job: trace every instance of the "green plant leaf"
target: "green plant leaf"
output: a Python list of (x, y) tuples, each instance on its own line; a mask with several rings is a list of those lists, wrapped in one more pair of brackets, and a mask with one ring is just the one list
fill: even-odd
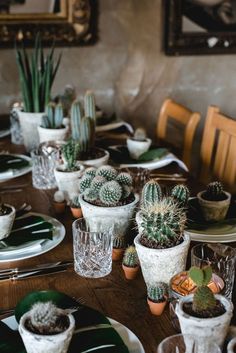
[(162, 157), (168, 153), (168, 150), (165, 148), (155, 148), (157, 149), (152, 149), (142, 154), (138, 159), (138, 161), (149, 161), (162, 158)]
[(194, 266), (192, 267), (191, 267), (189, 271), (189, 275), (190, 277), (197, 286), (202, 286), (204, 281), (204, 274), (202, 270), (199, 268)]
[(210, 281), (212, 277), (212, 268), (209, 266), (202, 268), (204, 278), (203, 281), (203, 285), (206, 285), (207, 286)]

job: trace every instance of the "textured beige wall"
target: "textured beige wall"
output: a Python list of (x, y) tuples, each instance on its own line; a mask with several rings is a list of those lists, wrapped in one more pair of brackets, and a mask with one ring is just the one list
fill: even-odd
[[(90, 88), (95, 91), (98, 104), (109, 111), (115, 109), (120, 116), (138, 125), (143, 122), (152, 132), (155, 122), (157, 113), (164, 98), (170, 96), (196, 110), (200, 111), (204, 118), (208, 104), (216, 104), (220, 106), (223, 112), (236, 117), (236, 102), (235, 98), (236, 86), (236, 60), (235, 55), (219, 56), (183, 57), (166, 57), (161, 50), (161, 0), (100, 0), (99, 34), (100, 40), (95, 46), (88, 47), (64, 48), (62, 63), (54, 87), (54, 93), (60, 92), (65, 84), (71, 83), (76, 86), (78, 95), (82, 95), (86, 89)], [(12, 101), (19, 96), (19, 86), (14, 54), (14, 50), (0, 50), (0, 105), (1, 113), (6, 113)]]

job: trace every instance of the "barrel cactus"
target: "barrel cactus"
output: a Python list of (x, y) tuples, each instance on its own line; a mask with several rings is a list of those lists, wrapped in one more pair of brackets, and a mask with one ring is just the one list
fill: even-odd
[(144, 208), (153, 205), (162, 199), (162, 191), (160, 185), (154, 180), (149, 180), (144, 186), (142, 190), (141, 203), (141, 204)]
[(182, 207), (186, 207), (187, 205), (190, 194), (188, 187), (182, 184), (178, 185), (177, 185), (172, 189), (171, 193), (171, 197)]
[(132, 176), (128, 173), (126, 172), (122, 172), (118, 174), (116, 178), (116, 181), (118, 181), (120, 185), (128, 186), (132, 186), (133, 180)]
[(92, 175), (90, 176), (95, 177), (96, 173), (96, 168), (94, 167), (88, 167), (90, 168), (86, 168), (85, 173), (87, 175)]
[(114, 206), (118, 203), (122, 196), (122, 188), (118, 182), (114, 180), (113, 180), (105, 183), (101, 188), (99, 192), (99, 197), (102, 203), (107, 206)]
[(166, 301), (167, 293), (166, 285), (161, 283), (158, 283), (158, 284), (154, 286), (152, 285), (148, 285), (147, 290), (147, 295), (149, 299), (150, 300), (154, 302), (158, 303)]
[(133, 139), (137, 141), (144, 141), (146, 138), (147, 137), (146, 132), (143, 128), (137, 128), (134, 133), (134, 135)]
[(203, 196), (204, 196), (205, 199), (212, 201), (220, 201), (225, 199), (226, 197), (225, 193), (224, 192), (222, 184), (218, 181), (214, 181), (214, 182), (209, 183), (205, 192)]
[(28, 314), (29, 318), (27, 325), (30, 330), (35, 333), (45, 335), (56, 334), (64, 331), (68, 327), (69, 323), (65, 312), (57, 307), (51, 302), (39, 302), (34, 304)]
[(125, 251), (122, 263), (126, 266), (129, 267), (135, 267), (139, 265), (139, 261), (137, 253), (135, 247), (135, 246), (130, 245)]
[(56, 104), (52, 102), (51, 102), (49, 103), (48, 103), (45, 109), (45, 114), (42, 118), (41, 126), (45, 128), (52, 129), (58, 129), (63, 127), (63, 109), (61, 104), (60, 103)]
[(97, 176), (101, 176), (107, 179), (108, 181), (115, 180), (116, 177), (118, 173), (117, 170), (113, 167), (109, 165), (105, 165), (98, 168), (96, 174)]
[(118, 235), (116, 235), (113, 240), (113, 248), (116, 249), (124, 249), (125, 247), (125, 240), (124, 236)]
[(90, 175), (86, 174), (85, 173), (79, 181), (79, 189), (82, 194), (87, 188), (89, 188), (93, 179), (94, 178)]

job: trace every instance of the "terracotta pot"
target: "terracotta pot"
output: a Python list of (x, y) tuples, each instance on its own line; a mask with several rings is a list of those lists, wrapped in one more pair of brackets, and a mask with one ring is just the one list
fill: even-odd
[(129, 267), (123, 264), (122, 265), (122, 266), (126, 279), (130, 280), (134, 279), (137, 275), (139, 270), (139, 265), (138, 265), (135, 267)]
[(225, 200), (219, 201), (213, 201), (207, 200), (202, 197), (205, 191), (202, 191), (197, 194), (198, 201), (202, 211), (204, 217), (206, 221), (219, 221), (225, 219), (227, 212), (229, 208), (231, 197), (230, 193), (226, 192), (224, 192), (227, 196)]
[(118, 261), (122, 259), (124, 252), (125, 249), (113, 248), (112, 253), (112, 260), (114, 261)]
[(74, 207), (70, 207), (72, 214), (74, 218), (80, 218), (84, 217), (82, 215), (82, 209), (80, 208)]
[(61, 214), (65, 212), (66, 202), (54, 202), (53, 204), (55, 212), (58, 214)]
[(148, 298), (147, 297), (147, 302), (149, 306), (149, 308), (152, 314), (158, 316), (160, 316), (163, 312), (167, 303), (166, 299), (164, 302), (154, 302)]

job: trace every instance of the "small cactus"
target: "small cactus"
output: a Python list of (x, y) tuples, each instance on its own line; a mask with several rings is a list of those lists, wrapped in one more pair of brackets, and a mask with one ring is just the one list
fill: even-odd
[(173, 188), (171, 192), (171, 196), (180, 206), (181, 207), (186, 207), (187, 205), (190, 194), (189, 190), (187, 187), (187, 186), (180, 184), (182, 185), (177, 185)]
[(139, 265), (139, 261), (136, 249), (135, 250), (135, 246), (129, 246), (125, 251), (122, 263), (126, 266), (129, 267), (135, 267)]
[(132, 186), (133, 182), (133, 178), (132, 177), (129, 173), (126, 172), (122, 172), (118, 174), (116, 178), (116, 181), (118, 181), (120, 185), (128, 186)]
[(144, 208), (153, 205), (162, 199), (162, 191), (160, 185), (154, 180), (149, 180), (144, 186), (142, 190), (141, 201), (141, 203)]
[(28, 314), (29, 316), (27, 323), (28, 328), (33, 332), (39, 334), (45, 335), (56, 334), (64, 331), (69, 326), (69, 322), (65, 312), (61, 309), (57, 308), (52, 302), (39, 302), (34, 304)]
[(154, 302), (158, 303), (166, 301), (167, 293), (166, 287), (164, 284), (160, 283), (158, 283), (158, 284), (154, 286), (152, 285), (148, 285), (147, 290), (147, 295), (150, 300)]
[(98, 193), (97, 191), (90, 188), (89, 188), (85, 190), (83, 194), (84, 199), (89, 202), (92, 203), (98, 199)]
[(102, 176), (107, 179), (107, 181), (115, 180), (116, 177), (118, 173), (116, 169), (114, 167), (107, 165), (103, 166), (102, 166), (97, 169), (96, 175), (98, 176)]
[(64, 161), (66, 165), (66, 169), (69, 171), (72, 171), (78, 169), (76, 168), (77, 160), (77, 156), (79, 152), (79, 144), (72, 140), (69, 140), (66, 144), (62, 145), (61, 150), (62, 148), (62, 153)]
[(226, 196), (225, 195), (222, 184), (220, 182), (216, 181), (208, 184), (206, 191), (204, 194), (204, 198), (211, 201), (219, 201), (225, 199)]
[(95, 176), (92, 181), (90, 186), (92, 187), (90, 188), (96, 191), (99, 192), (99, 191), (101, 188), (107, 181), (104, 177), (100, 176)]
[(142, 128), (137, 128), (134, 133), (134, 135), (133, 139), (137, 141), (144, 141), (146, 138), (146, 131)]
[(80, 208), (81, 207), (79, 197), (78, 195), (74, 197), (72, 201), (72, 206), (76, 208)]
[(42, 118), (41, 126), (45, 128), (54, 129), (58, 129), (62, 127), (63, 125), (63, 109), (61, 104), (60, 103), (56, 104), (52, 102), (50, 102), (46, 107), (46, 116), (45, 114)]
[(113, 248), (118, 249), (124, 249), (125, 247), (125, 240), (124, 236), (118, 235), (116, 235), (113, 240)]
[(61, 203), (65, 201), (65, 199), (64, 192), (60, 190), (59, 190), (55, 192), (54, 195), (54, 201), (57, 203)]
[(95, 177), (96, 173), (96, 168), (94, 167), (88, 167), (90, 168), (86, 168), (85, 173), (87, 175), (91, 175), (89, 176)]
[(84, 174), (80, 180), (79, 183), (79, 189), (82, 194), (87, 188), (90, 188), (91, 183), (93, 179), (94, 178), (90, 175), (86, 174)]
[(101, 201), (104, 205), (110, 206), (114, 206), (118, 203), (122, 196), (122, 188), (117, 181), (113, 180), (104, 184), (101, 188), (99, 192), (99, 196)]
[(191, 267), (189, 271), (189, 275), (190, 277), (197, 286), (197, 288), (194, 294), (193, 301), (193, 311), (197, 313), (201, 313), (212, 309), (216, 306), (216, 300), (213, 293), (209, 287), (207, 286), (210, 281), (212, 277), (212, 270), (210, 266), (205, 267), (201, 269), (193, 266), (194, 267)]

